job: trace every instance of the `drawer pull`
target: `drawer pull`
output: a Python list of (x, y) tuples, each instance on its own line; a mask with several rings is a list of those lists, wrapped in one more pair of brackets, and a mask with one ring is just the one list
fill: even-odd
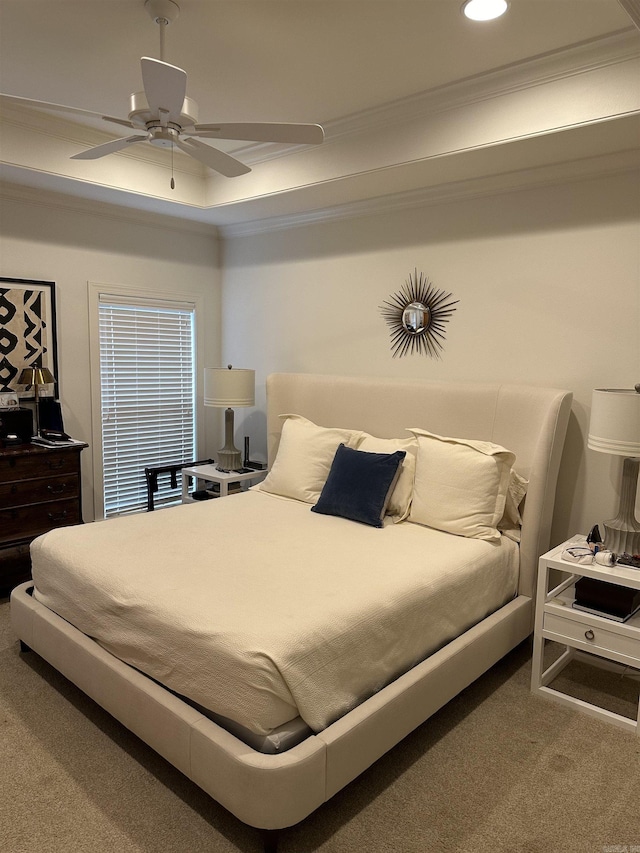
[(593, 630), (589, 629), (585, 632), (585, 638), (588, 640), (594, 640), (595, 636)]
[(64, 520), (67, 516), (67, 510), (64, 510), (60, 513), (48, 513), (48, 517), (50, 521), (56, 522)]
[(52, 460), (48, 462), (48, 466), (50, 470), (55, 470), (63, 467), (66, 461), (62, 458), (57, 460)]
[(47, 491), (53, 494), (60, 494), (66, 490), (66, 483), (62, 483), (55, 486), (49, 484), (47, 487)]

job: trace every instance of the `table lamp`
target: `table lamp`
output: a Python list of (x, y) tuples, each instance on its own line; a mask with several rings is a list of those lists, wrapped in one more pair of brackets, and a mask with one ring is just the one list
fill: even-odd
[(241, 452), (234, 446), (234, 414), (233, 407), (249, 407), (255, 405), (255, 371), (247, 369), (237, 369), (228, 364), (228, 368), (205, 368), (204, 383), (204, 405), (225, 408), (225, 444), (218, 452), (218, 469), (222, 471), (238, 471), (242, 469)]
[(640, 524), (635, 516), (635, 505), (640, 464), (640, 383), (633, 389), (597, 389), (593, 391), (588, 440), (588, 447), (594, 450), (624, 457), (621, 494), (618, 514), (614, 519), (604, 522), (604, 546), (615, 553), (640, 554)]
[(33, 386), (34, 390), (36, 421), (36, 436), (40, 437), (39, 398), (39, 387), (44, 385), (53, 384), (55, 380), (50, 370), (45, 367), (33, 366), (22, 369), (17, 381), (18, 384), (30, 387)]

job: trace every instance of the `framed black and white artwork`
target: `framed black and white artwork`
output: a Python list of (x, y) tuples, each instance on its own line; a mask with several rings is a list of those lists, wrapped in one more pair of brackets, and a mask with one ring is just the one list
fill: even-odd
[(23, 368), (36, 366), (49, 368), (55, 379), (55, 383), (39, 388), (39, 396), (58, 397), (58, 375), (55, 304), (55, 282), (0, 277), (0, 392), (16, 392), (22, 400), (34, 400), (34, 389), (17, 384), (17, 380)]

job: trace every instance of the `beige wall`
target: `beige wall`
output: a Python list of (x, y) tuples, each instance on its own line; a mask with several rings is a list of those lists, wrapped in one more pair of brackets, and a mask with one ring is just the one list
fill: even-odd
[[(0, 201), (0, 269), (2, 275), (28, 279), (51, 280), (56, 283), (59, 381), (65, 427), (70, 434), (91, 444), (92, 427), (91, 414), (88, 307), (88, 282), (182, 293), (202, 294), (205, 298), (205, 361), (216, 365), (219, 357), (220, 335), (220, 282), (217, 238), (209, 232), (194, 233), (151, 220), (146, 224), (117, 214), (107, 207), (91, 212), (79, 212), (65, 206), (59, 198), (34, 203), (3, 197)], [(93, 450), (91, 446), (82, 453), (83, 479), (83, 513), (85, 521), (93, 520)], [(207, 444), (216, 445), (214, 421), (207, 417)]]
[[(87, 281), (204, 294), (206, 298), (205, 363), (228, 363), (257, 369), (257, 407), (236, 412), (236, 444), (241, 448), (243, 434), (251, 435), (253, 457), (264, 456), (264, 378), (274, 370), (476, 381), (519, 381), (570, 388), (576, 396), (561, 473), (554, 537), (557, 541), (615, 513), (622, 460), (585, 449), (591, 389), (604, 386), (630, 387), (640, 380), (640, 174), (633, 172), (608, 177), (225, 240), (221, 259), (216, 236), (150, 220), (145, 224), (115, 214), (111, 209), (82, 213), (56, 203), (1, 198), (0, 269), (3, 275), (56, 281), (61, 392), (66, 428), (77, 437), (91, 441)], [(417, 356), (393, 359), (379, 304), (396, 292), (415, 267), (461, 301), (448, 327), (443, 356), (439, 361)], [(84, 519), (93, 518), (92, 448), (83, 453)], [(208, 411), (204, 453), (211, 454), (218, 445), (216, 412)]]
[[(264, 454), (264, 377), (274, 370), (455, 380), (524, 382), (572, 389), (575, 397), (561, 474), (553, 536), (557, 542), (615, 514), (622, 460), (585, 449), (591, 394), (593, 387), (631, 387), (640, 380), (640, 173), (629, 173), (404, 211), (225, 240), (223, 263), (223, 360), (240, 367), (256, 367), (259, 405), (255, 410), (236, 413), (238, 444), (245, 432), (251, 436), (254, 457)], [(461, 301), (449, 325), (441, 361), (418, 356), (392, 359), (387, 330), (377, 307), (395, 291), (415, 268), (428, 275), (436, 287), (449, 291)]]

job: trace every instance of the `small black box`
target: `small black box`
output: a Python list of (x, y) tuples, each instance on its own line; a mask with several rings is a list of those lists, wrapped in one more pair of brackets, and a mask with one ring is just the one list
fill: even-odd
[(594, 612), (619, 621), (626, 621), (640, 606), (640, 590), (626, 587), (582, 576), (575, 584), (575, 598), (574, 607), (590, 612)]
[(33, 435), (33, 415), (31, 410), (26, 408), (18, 408), (14, 409), (0, 410), (0, 440), (6, 439), (7, 435), (15, 434), (20, 438), (23, 443), (29, 443)]

